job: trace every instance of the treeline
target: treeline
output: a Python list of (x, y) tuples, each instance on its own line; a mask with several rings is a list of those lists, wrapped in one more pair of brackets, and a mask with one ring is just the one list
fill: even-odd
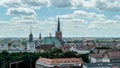
[[(44, 52), (34, 53), (23, 52), (25, 53), (21, 52), (17, 53), (9, 53), (6, 51), (2, 51), (0, 54), (0, 68), (10, 68), (10, 63), (21, 61), (23, 62), (18, 63), (18, 67), (19, 68), (35, 68), (35, 65), (36, 61), (39, 57), (50, 58), (82, 58), (84, 62), (87, 62), (85, 63), (89, 62), (88, 58), (88, 54), (77, 54), (76, 52), (70, 51), (64, 52), (60, 49), (54, 48), (56, 49), (52, 49), (48, 52)], [(16, 68), (17, 64), (17, 63), (13, 63), (15, 64), (11, 64), (11, 68)]]

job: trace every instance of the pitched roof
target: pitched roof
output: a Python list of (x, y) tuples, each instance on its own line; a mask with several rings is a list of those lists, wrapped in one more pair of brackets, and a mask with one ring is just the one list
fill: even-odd
[(62, 46), (61, 42), (55, 37), (46, 37), (42, 40), (41, 44), (55, 44), (56, 47), (58, 47)]
[(75, 48), (79, 50), (90, 50), (95, 47), (93, 46), (76, 46)]
[(120, 51), (110, 51), (107, 53), (109, 58), (117, 58), (115, 59), (120, 58)]
[(98, 58), (102, 58), (106, 55), (102, 54), (90, 54), (91, 57)]
[(39, 62), (46, 64), (59, 64), (63, 63), (61, 64), (66, 63), (74, 63), (79, 64), (83, 63), (82, 59), (80, 58), (57, 58), (53, 59), (45, 58), (40, 58), (36, 61)]
[(98, 58), (105, 58), (103, 57), (108, 56), (108, 58), (113, 59), (120, 59), (120, 51), (110, 51), (106, 53), (96, 54), (90, 54), (91, 57)]

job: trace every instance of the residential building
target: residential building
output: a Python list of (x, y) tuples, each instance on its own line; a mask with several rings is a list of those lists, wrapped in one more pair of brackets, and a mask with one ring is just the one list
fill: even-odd
[(83, 63), (83, 68), (120, 68), (120, 63), (85, 63), (84, 65)]
[(72, 47), (71, 46), (70, 51), (74, 51), (78, 53), (79, 54), (85, 54), (89, 53), (94, 50), (94, 47), (92, 46), (88, 46), (82, 45), (84, 46), (78, 46)]
[(95, 54), (90, 54), (89, 58), (91, 63), (105, 62), (118, 63), (120, 63), (120, 51), (108, 51), (107, 53)]
[(90, 54), (89, 60), (90, 58), (90, 63), (95, 63), (106, 62), (110, 62), (110, 61), (107, 56), (104, 55), (106, 54)]
[(57, 58), (53, 59), (45, 58), (39, 58), (36, 62), (36, 68), (82, 68), (82, 66), (83, 62), (81, 58)]
[(108, 50), (107, 55), (110, 60), (110, 62), (115, 63), (120, 63), (120, 51), (109, 51)]

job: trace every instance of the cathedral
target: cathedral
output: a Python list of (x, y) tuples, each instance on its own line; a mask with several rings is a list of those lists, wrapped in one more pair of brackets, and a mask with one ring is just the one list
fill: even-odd
[[(60, 28), (60, 20), (58, 16), (57, 29), (55, 35), (55, 37), (52, 37), (50, 33), (50, 36), (48, 37), (41, 38), (41, 33), (39, 34), (39, 38), (40, 42), (38, 46), (40, 49), (45, 49), (58, 48), (62, 46), (63, 45), (62, 36), (62, 32)], [(31, 30), (29, 37), (29, 42), (33, 42), (33, 35)]]

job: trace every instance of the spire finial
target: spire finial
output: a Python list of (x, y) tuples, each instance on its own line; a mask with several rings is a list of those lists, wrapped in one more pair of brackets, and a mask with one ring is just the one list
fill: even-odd
[(51, 36), (51, 31), (50, 33), (50, 38)]
[(33, 40), (32, 28), (32, 26), (30, 26), (30, 31), (29, 38), (29, 42), (32, 42)]
[(30, 34), (32, 34), (32, 26), (30, 26)]

